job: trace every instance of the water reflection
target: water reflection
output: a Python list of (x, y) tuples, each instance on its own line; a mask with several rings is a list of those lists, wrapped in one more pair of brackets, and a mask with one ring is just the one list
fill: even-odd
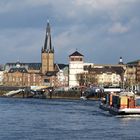
[(124, 120), (135, 120), (136, 119), (140, 120), (140, 115), (134, 114), (136, 115), (118, 115), (114, 117), (119, 118), (120, 118)]
[(30, 99), (22, 99), (0, 98), (0, 140), (5, 140), (3, 139), (12, 140), (18, 139), (23, 140), (54, 140), (94, 140), (92, 139), (99, 140), (109, 140), (107, 139), (115, 140), (119, 140), (124, 139), (128, 140), (135, 139), (140, 139), (139, 132), (140, 122), (140, 116), (134, 115), (136, 116), (114, 116), (110, 114), (106, 111), (99, 109), (99, 101), (92, 101), (70, 100), (60, 100), (62, 99), (57, 100), (53, 99), (54, 100)]

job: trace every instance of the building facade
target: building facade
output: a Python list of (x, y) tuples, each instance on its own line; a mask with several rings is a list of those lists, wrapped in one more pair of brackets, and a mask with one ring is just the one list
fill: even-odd
[(72, 87), (79, 86), (79, 82), (78, 79), (77, 74), (82, 73), (83, 73), (84, 69), (83, 70), (84, 63), (83, 59), (83, 55), (77, 51), (76, 51), (70, 55), (69, 56), (69, 87)]
[(61, 64), (55, 64), (54, 61), (54, 49), (52, 45), (51, 28), (51, 27), (48, 21), (47, 25), (44, 44), (41, 50), (41, 63), (23, 63), (19, 62), (13, 63), (7, 63), (4, 68), (4, 71), (0, 71), (0, 84), (2, 84), (10, 86), (38, 86), (45, 85), (57, 87), (65, 87), (69, 86), (71, 89), (71, 87), (80, 86), (97, 85), (106, 86), (108, 85), (113, 86), (120, 86), (131, 87), (135, 89), (139, 89), (140, 92), (140, 60), (135, 61), (124, 64), (122, 60), (122, 57), (120, 57), (119, 63), (115, 65), (101, 65), (84, 63), (84, 57), (80, 52), (76, 51), (70, 55), (69, 56), (69, 65)]
[(47, 23), (46, 34), (44, 46), (42, 49), (41, 55), (41, 59), (42, 63), (41, 71), (43, 74), (47, 74), (46, 73), (51, 71), (52, 73), (54, 70), (54, 48), (52, 47), (51, 34), (51, 28), (49, 22)]
[(84, 68), (84, 72), (81, 74), (79, 76), (80, 85), (87, 86), (93, 85), (94, 86), (120, 86), (122, 83), (122, 81), (125, 70), (123, 65), (96, 65), (92, 64), (94, 65), (85, 65)]
[(44, 44), (41, 50), (41, 63), (23, 63), (19, 62), (13, 63), (7, 63), (4, 68), (3, 81), (2, 83), (5, 85), (10, 86), (38, 86), (45, 85), (57, 87), (64, 86), (68, 86), (68, 65), (62, 64), (55, 64), (54, 61), (54, 48), (52, 47), (51, 32), (51, 28), (49, 22), (47, 24), (45, 39)]
[(4, 75), (3, 84), (7, 86), (24, 86), (22, 87), (31, 86), (41, 86), (43, 84), (43, 80), (41, 74), (37, 73), (32, 73), (28, 72), (25, 68), (11, 68), (10, 71), (4, 73)]
[(68, 74), (69, 66), (65, 64), (56, 64), (55, 66), (58, 68), (54, 68), (57, 70), (57, 82), (56, 86), (60, 88), (63, 87), (68, 87), (68, 76), (69, 72)]
[(2, 70), (0, 70), (0, 85), (3, 85), (4, 73), (4, 71)]
[(136, 90), (140, 91), (140, 60), (135, 60), (137, 61), (128, 62), (126, 65), (125, 82), (126, 86), (130, 87), (132, 90)]
[(41, 51), (41, 63), (23, 63), (19, 62), (13, 63), (7, 63), (5, 66), (4, 70), (3, 83), (4, 85), (13, 86), (39, 86), (48, 84), (49, 85), (54, 85), (54, 83), (52, 84), (51, 82), (55, 81), (56, 78), (54, 78), (56, 74), (55, 75), (54, 68), (54, 48), (52, 48), (51, 37), (51, 28), (49, 22), (47, 24), (45, 40), (44, 45)]

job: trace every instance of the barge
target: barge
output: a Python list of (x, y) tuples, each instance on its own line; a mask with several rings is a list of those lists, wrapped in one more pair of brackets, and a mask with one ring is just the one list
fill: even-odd
[(140, 96), (135, 95), (133, 92), (121, 92), (119, 93), (112, 93), (106, 94), (105, 98), (103, 98), (100, 104), (100, 108), (106, 111), (110, 111), (108, 112), (115, 115), (127, 115), (136, 114), (140, 114)]

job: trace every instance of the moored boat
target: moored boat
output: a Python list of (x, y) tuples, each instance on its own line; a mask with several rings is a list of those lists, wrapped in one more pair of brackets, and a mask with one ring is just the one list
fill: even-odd
[(117, 115), (125, 115), (136, 114), (140, 114), (140, 96), (136, 96), (133, 92), (122, 92), (118, 93), (111, 93), (107, 94), (105, 98), (101, 101), (100, 106), (101, 109), (108, 111), (112, 114)]

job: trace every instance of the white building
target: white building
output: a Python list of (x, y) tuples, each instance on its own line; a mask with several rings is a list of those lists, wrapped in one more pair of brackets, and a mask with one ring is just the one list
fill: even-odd
[(0, 71), (0, 85), (4, 84), (3, 83), (4, 73), (4, 71)]
[(56, 64), (57, 70), (58, 71), (57, 74), (57, 81), (58, 79), (57, 83), (58, 81), (57, 86), (60, 87), (68, 87), (68, 67), (70, 66), (63, 64)]
[(98, 84), (100, 85), (109, 84), (113, 86), (119, 86), (119, 85), (121, 82), (121, 76), (118, 74), (114, 72), (108, 72), (110, 73), (107, 72), (105, 73), (99, 74), (97, 75), (98, 79)]
[(77, 74), (82, 73), (84, 72), (84, 68), (83, 55), (81, 54), (77, 51), (76, 50), (73, 54), (69, 55), (69, 87), (71, 88), (72, 87), (79, 86), (79, 81), (77, 79)]
[(91, 74), (91, 72), (93, 76), (94, 76), (96, 80), (95, 84), (103, 86), (109, 85), (116, 86), (120, 86), (120, 85), (122, 82), (123, 75), (125, 71), (125, 66), (123, 65), (118, 64), (114, 65), (96, 65), (98, 64), (94, 65), (96, 64), (88, 66), (84, 69), (88, 71), (86, 72)]

